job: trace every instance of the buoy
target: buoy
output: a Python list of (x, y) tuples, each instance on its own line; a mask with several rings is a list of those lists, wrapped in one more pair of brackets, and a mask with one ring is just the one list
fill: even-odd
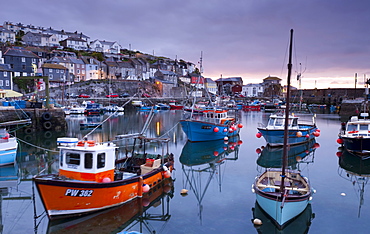
[(315, 137), (321, 136), (320, 135), (320, 133), (316, 131), (312, 133)]
[(223, 131), (226, 132), (227, 132), (227, 128), (224, 128)]
[(215, 132), (219, 132), (219, 128), (217, 127), (216, 127), (212, 130)]
[(170, 178), (171, 177), (171, 173), (168, 169), (168, 171), (165, 171), (163, 175), (165, 178)]
[(321, 132), (321, 130), (320, 129), (316, 129), (317, 132)]
[(338, 145), (339, 144), (343, 144), (343, 139), (339, 138), (337, 140)]
[(259, 148), (257, 148), (256, 151), (257, 154), (259, 154), (263, 151)]
[(253, 220), (253, 224), (256, 225), (262, 225), (262, 221), (260, 219), (256, 218)]
[(297, 137), (302, 137), (302, 132), (298, 131), (296, 134)]
[(302, 157), (298, 156), (296, 156), (296, 161), (299, 162), (302, 160)]
[(243, 143), (242, 140), (240, 140), (236, 143), (239, 145), (241, 145)]
[(342, 196), (346, 196), (346, 194), (344, 193), (339, 194)]
[(168, 167), (164, 165), (163, 164), (163, 169), (164, 171), (168, 171)]
[(228, 141), (228, 137), (226, 135), (224, 138), (224, 141)]
[(150, 188), (151, 187), (147, 184), (143, 184), (142, 188), (142, 192), (145, 193), (149, 192)]
[(229, 128), (229, 132), (232, 133), (234, 130), (231, 128)]
[(111, 179), (109, 177), (105, 177), (105, 179), (104, 177), (102, 181), (103, 183), (107, 183), (111, 182)]
[(309, 138), (310, 137), (309, 134), (305, 134), (307, 135), (304, 137)]
[(315, 143), (313, 146), (314, 149), (315, 147), (315, 149), (320, 147), (320, 144), (319, 143)]
[(238, 126), (238, 128), (243, 128), (243, 124), (240, 123), (236, 126)]
[(214, 150), (213, 155), (217, 157), (219, 153), (216, 151), (215, 152)]
[(188, 190), (186, 189), (182, 189), (180, 193), (182, 194), (180, 195), (187, 195), (188, 194)]
[(260, 138), (262, 135), (261, 131), (260, 133), (259, 131), (256, 135), (257, 138)]
[(227, 151), (225, 150), (229, 149), (227, 147), (223, 147), (223, 150)]
[(337, 158), (338, 157), (341, 157), (342, 155), (342, 151), (341, 153), (340, 151), (336, 153)]

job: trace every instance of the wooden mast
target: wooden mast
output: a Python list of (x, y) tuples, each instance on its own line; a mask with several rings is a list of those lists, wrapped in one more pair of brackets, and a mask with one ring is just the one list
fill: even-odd
[(288, 70), (287, 83), (286, 104), (285, 115), (284, 136), (283, 155), (283, 159), (281, 181), (280, 190), (283, 196), (284, 192), (285, 194), (284, 183), (286, 166), (287, 162), (288, 148), (288, 129), (289, 119), (290, 99), (290, 81), (291, 77), (292, 61), (292, 53), (293, 29), (291, 29), (290, 32), (290, 38), (289, 55)]

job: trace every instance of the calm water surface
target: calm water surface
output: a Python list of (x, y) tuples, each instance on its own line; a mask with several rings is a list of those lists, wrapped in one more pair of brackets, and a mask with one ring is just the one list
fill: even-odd
[[(87, 118), (83, 116), (69, 118), (69, 128), (64, 132), (39, 132), (27, 135), (21, 130), (17, 133), (18, 138), (27, 143), (21, 143), (18, 164), (14, 167), (0, 169), (1, 175), (8, 174), (18, 175), (19, 185), (9, 188), (9, 193), (2, 193), (1, 215), (2, 233), (116, 233), (123, 230), (139, 231), (144, 233), (278, 233), (269, 219), (263, 216), (255, 202), (256, 198), (250, 189), (254, 179), (263, 169), (264, 163), (257, 164), (258, 152), (265, 144), (264, 139), (256, 137), (258, 123), (266, 122), (269, 114), (262, 112), (241, 112), (243, 126), (239, 139), (234, 139), (235, 144), (224, 144), (220, 142), (197, 144), (189, 144), (177, 121), (181, 118), (181, 111), (166, 111), (156, 113), (146, 135), (154, 137), (165, 136), (171, 138), (170, 152), (174, 154), (176, 159), (173, 186), (166, 184), (143, 199), (138, 199), (121, 207), (91, 216), (54, 223), (49, 222), (37, 193), (33, 196), (32, 176), (46, 168), (50, 172), (54, 172), (58, 169), (55, 163), (56, 151), (56, 138), (61, 136), (82, 137), (89, 133), (89, 130), (81, 130), (78, 123), (89, 121), (102, 121), (106, 116)], [(365, 163), (349, 156), (342, 160), (341, 165), (337, 155), (338, 145), (336, 141), (340, 125), (339, 117), (335, 114), (317, 114), (317, 124), (321, 131), (321, 135), (316, 141), (321, 146), (314, 150), (307, 150), (308, 155), (299, 162), (290, 165), (301, 169), (303, 174), (309, 178), (316, 192), (310, 206), (302, 216), (288, 226), (285, 233), (321, 233), (368, 233), (368, 222), (370, 214), (367, 178), (353, 176), (350, 171), (355, 172), (366, 167)], [(108, 141), (118, 134), (139, 132), (147, 119), (148, 114), (141, 112), (129, 112), (122, 115), (118, 115), (105, 122), (102, 128), (88, 136), (98, 141)], [(256, 229), (252, 223), (253, 212), (264, 221), (264, 225)], [(187, 152), (201, 155), (202, 160), (187, 157)], [(181, 195), (181, 189), (188, 189), (187, 197)]]

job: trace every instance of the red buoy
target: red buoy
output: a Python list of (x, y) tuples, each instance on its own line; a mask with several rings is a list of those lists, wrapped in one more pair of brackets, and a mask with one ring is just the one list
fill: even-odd
[(215, 132), (219, 132), (219, 128), (217, 127), (216, 127), (212, 130)]
[(256, 135), (257, 138), (260, 138), (262, 135), (261, 131), (260, 133), (259, 131)]
[(343, 140), (340, 138), (338, 138), (337, 141), (338, 144), (343, 144)]

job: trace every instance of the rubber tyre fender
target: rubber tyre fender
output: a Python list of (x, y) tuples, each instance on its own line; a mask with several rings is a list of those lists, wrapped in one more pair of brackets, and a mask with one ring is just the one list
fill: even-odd
[(47, 121), (51, 120), (52, 116), (49, 112), (44, 112), (41, 117), (42, 117), (43, 120)]
[(52, 128), (52, 123), (49, 121), (47, 121), (43, 123), (43, 127), (48, 130)]

